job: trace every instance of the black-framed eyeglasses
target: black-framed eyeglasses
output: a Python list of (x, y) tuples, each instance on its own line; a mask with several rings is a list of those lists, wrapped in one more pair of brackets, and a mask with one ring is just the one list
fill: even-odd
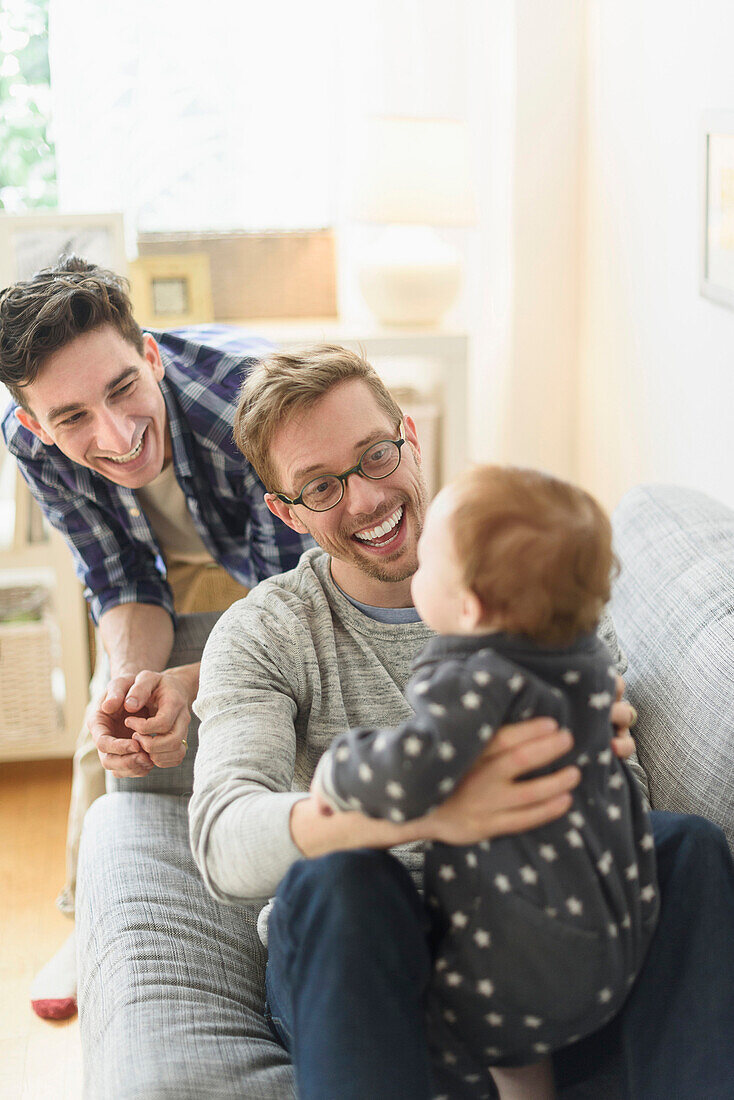
[(401, 449), (406, 441), (402, 436), (396, 440), (386, 439), (377, 441), (365, 449), (356, 465), (341, 474), (324, 474), (309, 480), (295, 499), (291, 499), (281, 493), (272, 494), (278, 499), (292, 506), (301, 504), (309, 510), (320, 512), (333, 508), (342, 500), (348, 478), (354, 473), (371, 480), (379, 480), (387, 477), (397, 469), (401, 460)]

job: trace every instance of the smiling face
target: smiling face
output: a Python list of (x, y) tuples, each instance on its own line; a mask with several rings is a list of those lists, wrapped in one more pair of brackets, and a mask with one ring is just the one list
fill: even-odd
[[(426, 508), (426, 488), (420, 465), (420, 453), (412, 419), (404, 417), (405, 440), (398, 468), (386, 478), (372, 481), (357, 474), (350, 475), (341, 502), (326, 512), (312, 512), (301, 505), (289, 506), (269, 493), (265, 498), (269, 508), (296, 531), (310, 534), (332, 557), (332, 574), (337, 584), (354, 599), (377, 606), (410, 606), (410, 579), (417, 565), (416, 550)], [(295, 499), (307, 481), (321, 474), (339, 474), (355, 465), (367, 447), (378, 440), (397, 438), (398, 433), (388, 414), (380, 408), (370, 388), (362, 381), (357, 379), (339, 383), (305, 410), (293, 414), (275, 432), (269, 450), (279, 475), (281, 491)]]
[(106, 325), (78, 337), (48, 357), (34, 382), (25, 388), (26, 401), (32, 412), (18, 408), (16, 414), (20, 422), (47, 445), (55, 445), (71, 460), (95, 471), (114, 483), (133, 489), (149, 484), (162, 470), (169, 447), (165, 402), (159, 385), (164, 369), (155, 339), (145, 334), (143, 356), (111, 326)]

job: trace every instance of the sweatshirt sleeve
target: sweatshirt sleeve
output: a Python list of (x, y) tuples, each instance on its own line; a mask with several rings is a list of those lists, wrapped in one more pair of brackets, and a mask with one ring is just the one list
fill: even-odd
[(201, 721), (190, 809), (190, 832), (193, 855), (210, 892), (223, 903), (259, 902), (273, 894), (292, 863), (303, 857), (290, 836), (290, 815), (293, 804), (308, 793), (291, 791), (296, 755), (295, 721), (301, 674), (293, 650), (305, 644), (299, 623), (282, 608), (273, 615), (249, 597), (232, 606), (218, 621), (208, 640), (202, 657), (199, 692), (193, 708)]
[(420, 674), (409, 684), (408, 697), (415, 710), (415, 715), (394, 729), (355, 729), (337, 738), (321, 759), (314, 778), (314, 788), (337, 810), (357, 809), (369, 815), (398, 822), (422, 816), (445, 800), (483, 750), (505, 715), (517, 689), (511, 682), (475, 667), (472, 672), (460, 662), (446, 661), (428, 675)]

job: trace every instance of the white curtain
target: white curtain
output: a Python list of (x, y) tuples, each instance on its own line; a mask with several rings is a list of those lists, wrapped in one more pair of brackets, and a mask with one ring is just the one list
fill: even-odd
[(70, 210), (123, 210), (132, 242), (137, 231), (298, 228), (335, 225), (348, 214), (348, 179), (361, 122), (368, 113), (466, 115), (465, 58), (471, 0), (259, 0), (203, 0), (129, 0), (117, 6), (94, 0), (50, 0), (50, 46), (53, 110), (61, 207)]

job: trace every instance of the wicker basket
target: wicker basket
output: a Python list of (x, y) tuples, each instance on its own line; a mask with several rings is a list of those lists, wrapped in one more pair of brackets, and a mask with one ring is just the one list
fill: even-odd
[(26, 748), (33, 750), (35, 756), (45, 743), (51, 756), (62, 729), (62, 714), (53, 693), (52, 674), (59, 662), (55, 657), (54, 623), (47, 617), (37, 622), (0, 622), (0, 759), (22, 757)]

